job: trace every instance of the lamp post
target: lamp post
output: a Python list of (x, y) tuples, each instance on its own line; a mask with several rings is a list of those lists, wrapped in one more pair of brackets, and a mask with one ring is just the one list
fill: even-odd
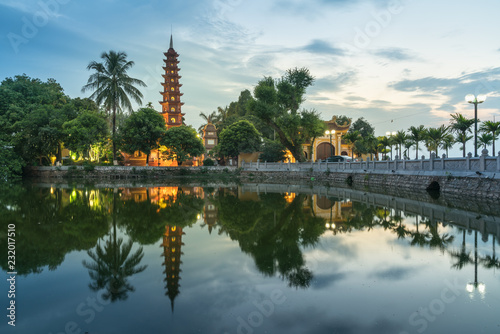
[(328, 137), (329, 136), (331, 152), (331, 153), (330, 157), (331, 156), (335, 155), (333, 153), (332, 136), (333, 135), (335, 134), (335, 130), (326, 130), (325, 133)]
[(477, 95), (477, 96), (473, 94), (467, 94), (465, 98), (466, 102), (473, 104), (474, 104), (474, 122), (475, 126), (474, 137), (474, 156), (476, 157), (478, 156), (477, 151), (477, 121), (478, 123), (477, 114), (477, 105), (484, 102), (486, 99), (486, 95), (482, 94)]
[(386, 136), (389, 140), (390, 146), (391, 156), (390, 156), (392, 161), (393, 157), (392, 152), (392, 141), (390, 139), (391, 137), (396, 135), (398, 133), (394, 132), (386, 132)]

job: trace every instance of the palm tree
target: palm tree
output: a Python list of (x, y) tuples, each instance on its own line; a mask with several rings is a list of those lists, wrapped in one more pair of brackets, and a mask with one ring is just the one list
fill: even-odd
[(387, 147), (390, 145), (389, 138), (385, 136), (381, 136), (377, 137), (379, 144), (377, 145), (381, 147), (380, 153), (381, 151), (384, 155), (384, 158), (386, 161), (387, 157), (387, 151), (388, 153)]
[(462, 148), (463, 152), (463, 157), (467, 156), (466, 155), (466, 146), (465, 148), (466, 141), (470, 140), (472, 137), (467, 136), (467, 133), (472, 133), (471, 126), (475, 123), (474, 119), (465, 118), (462, 114), (457, 113), (455, 114), (450, 114), (452, 118), (451, 123), (451, 129), (457, 133), (457, 139), (459, 138), (463, 144)]
[(364, 153), (369, 153), (371, 156), (372, 161), (373, 159), (373, 155), (374, 153), (377, 158), (378, 156), (378, 142), (377, 138), (372, 135), (371, 135), (364, 137), (362, 140), (363, 145), (366, 149), (366, 152)]
[(82, 87), (82, 92), (92, 90), (93, 92), (90, 97), (95, 100), (98, 105), (103, 104), (106, 110), (112, 112), (113, 160), (116, 161), (116, 147), (115, 143), (116, 123), (116, 113), (125, 109), (132, 110), (132, 106), (130, 101), (129, 96), (138, 104), (142, 104), (141, 98), (143, 97), (142, 93), (135, 87), (140, 86), (145, 87), (146, 85), (143, 81), (129, 76), (127, 72), (135, 63), (127, 60), (127, 53), (112, 51), (102, 53), (101, 56), (103, 63), (99, 63), (95, 61), (90, 62), (86, 69), (91, 70), (97, 71), (90, 76), (86, 85)]
[(202, 112), (201, 111), (199, 115), (207, 124), (217, 122), (218, 118), (218, 116), (216, 112), (214, 110), (212, 113), (208, 114), (206, 114)]
[(355, 151), (358, 155), (359, 156), (361, 152), (360, 153), (357, 147), (356, 148), (356, 143), (360, 142), (362, 138), (359, 132), (360, 131), (352, 131), (354, 132), (349, 132), (344, 135), (343, 138), (347, 144), (349, 144), (352, 146), (353, 156)]
[(404, 157), (409, 159), (409, 153), (410, 149), (414, 144), (415, 146), (415, 142), (407, 136), (407, 138), (404, 142), (403, 145), (405, 149), (404, 153), (403, 154)]
[(417, 126), (419, 127), (412, 126), (408, 129), (409, 133), (409, 138), (414, 141), (414, 142), (416, 146), (416, 158), (414, 159), (418, 160), (418, 155), (419, 149), (418, 144), (425, 139), (425, 128), (423, 125)]
[(493, 138), (492, 143), (493, 154), (491, 155), (495, 156), (497, 153), (495, 150), (495, 142), (498, 138), (498, 134), (500, 134), (500, 122), (486, 121), (484, 122), (483, 122), (480, 128), (481, 131), (486, 133), (490, 133), (491, 134)]
[(451, 133), (447, 133), (444, 137), (442, 141), (441, 146), (446, 152), (446, 156), (449, 157), (449, 156), (448, 152), (450, 148), (452, 148), (455, 143), (455, 139)]
[(437, 157), (438, 153), (438, 148), (441, 146), (442, 142), (448, 131), (448, 127), (441, 125), (440, 127), (436, 128), (430, 128), (426, 129), (426, 146), (429, 151), (430, 152), (435, 151)]
[(493, 142), (494, 142), (494, 137), (492, 134), (488, 133), (483, 133), (479, 136), (478, 137), (478, 146), (479, 148), (483, 147), (485, 148)]
[(399, 153), (398, 153), (400, 160), (402, 157), (402, 146), (407, 138), (406, 133), (402, 130), (398, 130), (400, 131), (397, 131), (396, 135), (392, 137), (394, 142), (396, 145), (396, 147), (399, 147)]

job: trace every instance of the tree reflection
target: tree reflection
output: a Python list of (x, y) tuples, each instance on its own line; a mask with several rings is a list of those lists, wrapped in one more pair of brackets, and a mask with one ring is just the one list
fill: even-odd
[(291, 199), (282, 194), (261, 194), (259, 200), (240, 200), (237, 195), (226, 190), (221, 190), (215, 199), (215, 203), (218, 207), (219, 217), (223, 229), (231, 238), (239, 242), (242, 251), (251, 254), (259, 271), (268, 277), (277, 274), (286, 281), (290, 287), (303, 288), (308, 288), (314, 275), (306, 266), (301, 247), (311, 247), (317, 244), (320, 236), (325, 230), (325, 219), (315, 216), (307, 197), (303, 195), (296, 195)]
[(89, 275), (93, 281), (88, 285), (92, 291), (107, 290), (103, 295), (103, 299), (113, 302), (119, 300), (124, 300), (128, 298), (128, 293), (136, 290), (128, 281), (128, 277), (141, 272), (145, 270), (147, 266), (138, 266), (144, 255), (142, 247), (139, 248), (135, 253), (131, 254), (133, 244), (132, 239), (123, 244), (123, 238), (117, 238), (117, 224), (116, 220), (117, 212), (117, 193), (113, 191), (112, 233), (109, 234), (109, 239), (105, 241), (104, 247), (97, 243), (95, 251), (89, 250), (87, 253), (94, 262), (83, 261), (83, 265), (89, 270)]
[(463, 240), (461, 246), (460, 251), (451, 251), (449, 252), (452, 258), (456, 259), (456, 262), (452, 264), (452, 268), (459, 270), (463, 269), (466, 265), (473, 263), (473, 260), (470, 254), (470, 252), (467, 252), (466, 247), (465, 235), (466, 231), (464, 230), (462, 231), (463, 235)]
[[(49, 270), (55, 270), (63, 261), (67, 253), (76, 250), (86, 250), (94, 246), (98, 239), (106, 234), (108, 227), (106, 208), (95, 204), (94, 200), (97, 200), (105, 196), (105, 192), (90, 190), (86, 188), (78, 189), (64, 189), (52, 187), (38, 187), (26, 184), (2, 185), (0, 191), (0, 215), (6, 229), (8, 224), (16, 224), (16, 255), (16, 270), (19, 276), (34, 273), (41, 273), (46, 265)], [(0, 252), (0, 262), (3, 269), (7, 271), (7, 252)], [(7, 238), (0, 238), (0, 248), (7, 249)]]
[(444, 251), (448, 246), (448, 245), (452, 243), (454, 239), (454, 236), (450, 235), (447, 233), (445, 233), (441, 235), (438, 230), (439, 223), (435, 222), (431, 222), (430, 220), (427, 220), (423, 223), (428, 227), (431, 237), (428, 243), (431, 248), (437, 248), (441, 250), (441, 252), (445, 252)]
[(496, 255), (495, 248), (495, 236), (493, 236), (492, 245), (492, 255), (487, 255), (486, 257), (482, 258), (481, 257), (481, 262), (485, 268), (490, 269), (500, 269), (500, 263), (499, 259)]

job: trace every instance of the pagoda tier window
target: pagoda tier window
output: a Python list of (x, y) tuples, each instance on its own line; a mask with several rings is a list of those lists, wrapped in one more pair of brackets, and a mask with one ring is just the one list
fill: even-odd
[(175, 118), (171, 118), (171, 122), (174, 123), (176, 122), (176, 119)]
[(171, 97), (171, 100), (174, 101), (175, 101), (175, 97)]
[(175, 112), (175, 108), (173, 106), (171, 109), (172, 112)]

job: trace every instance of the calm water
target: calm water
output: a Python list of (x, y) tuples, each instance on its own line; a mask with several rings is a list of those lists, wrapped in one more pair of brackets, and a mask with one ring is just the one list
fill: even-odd
[(430, 197), (420, 201), (342, 189), (318, 189), (272, 186), (228, 188), (179, 187), (117, 188), (67, 187), (24, 185), (1, 189), (0, 197), (1, 237), (0, 243), (3, 276), (7, 278), (7, 224), (16, 224), (16, 328), (8, 326), (5, 308), (8, 304), (6, 279), (2, 279), (1, 292), (4, 313), (0, 327), (2, 333), (198, 333), (464, 333), (500, 333), (500, 262), (495, 252), (500, 234), (500, 217), (495, 204), (480, 213), (442, 206)]

